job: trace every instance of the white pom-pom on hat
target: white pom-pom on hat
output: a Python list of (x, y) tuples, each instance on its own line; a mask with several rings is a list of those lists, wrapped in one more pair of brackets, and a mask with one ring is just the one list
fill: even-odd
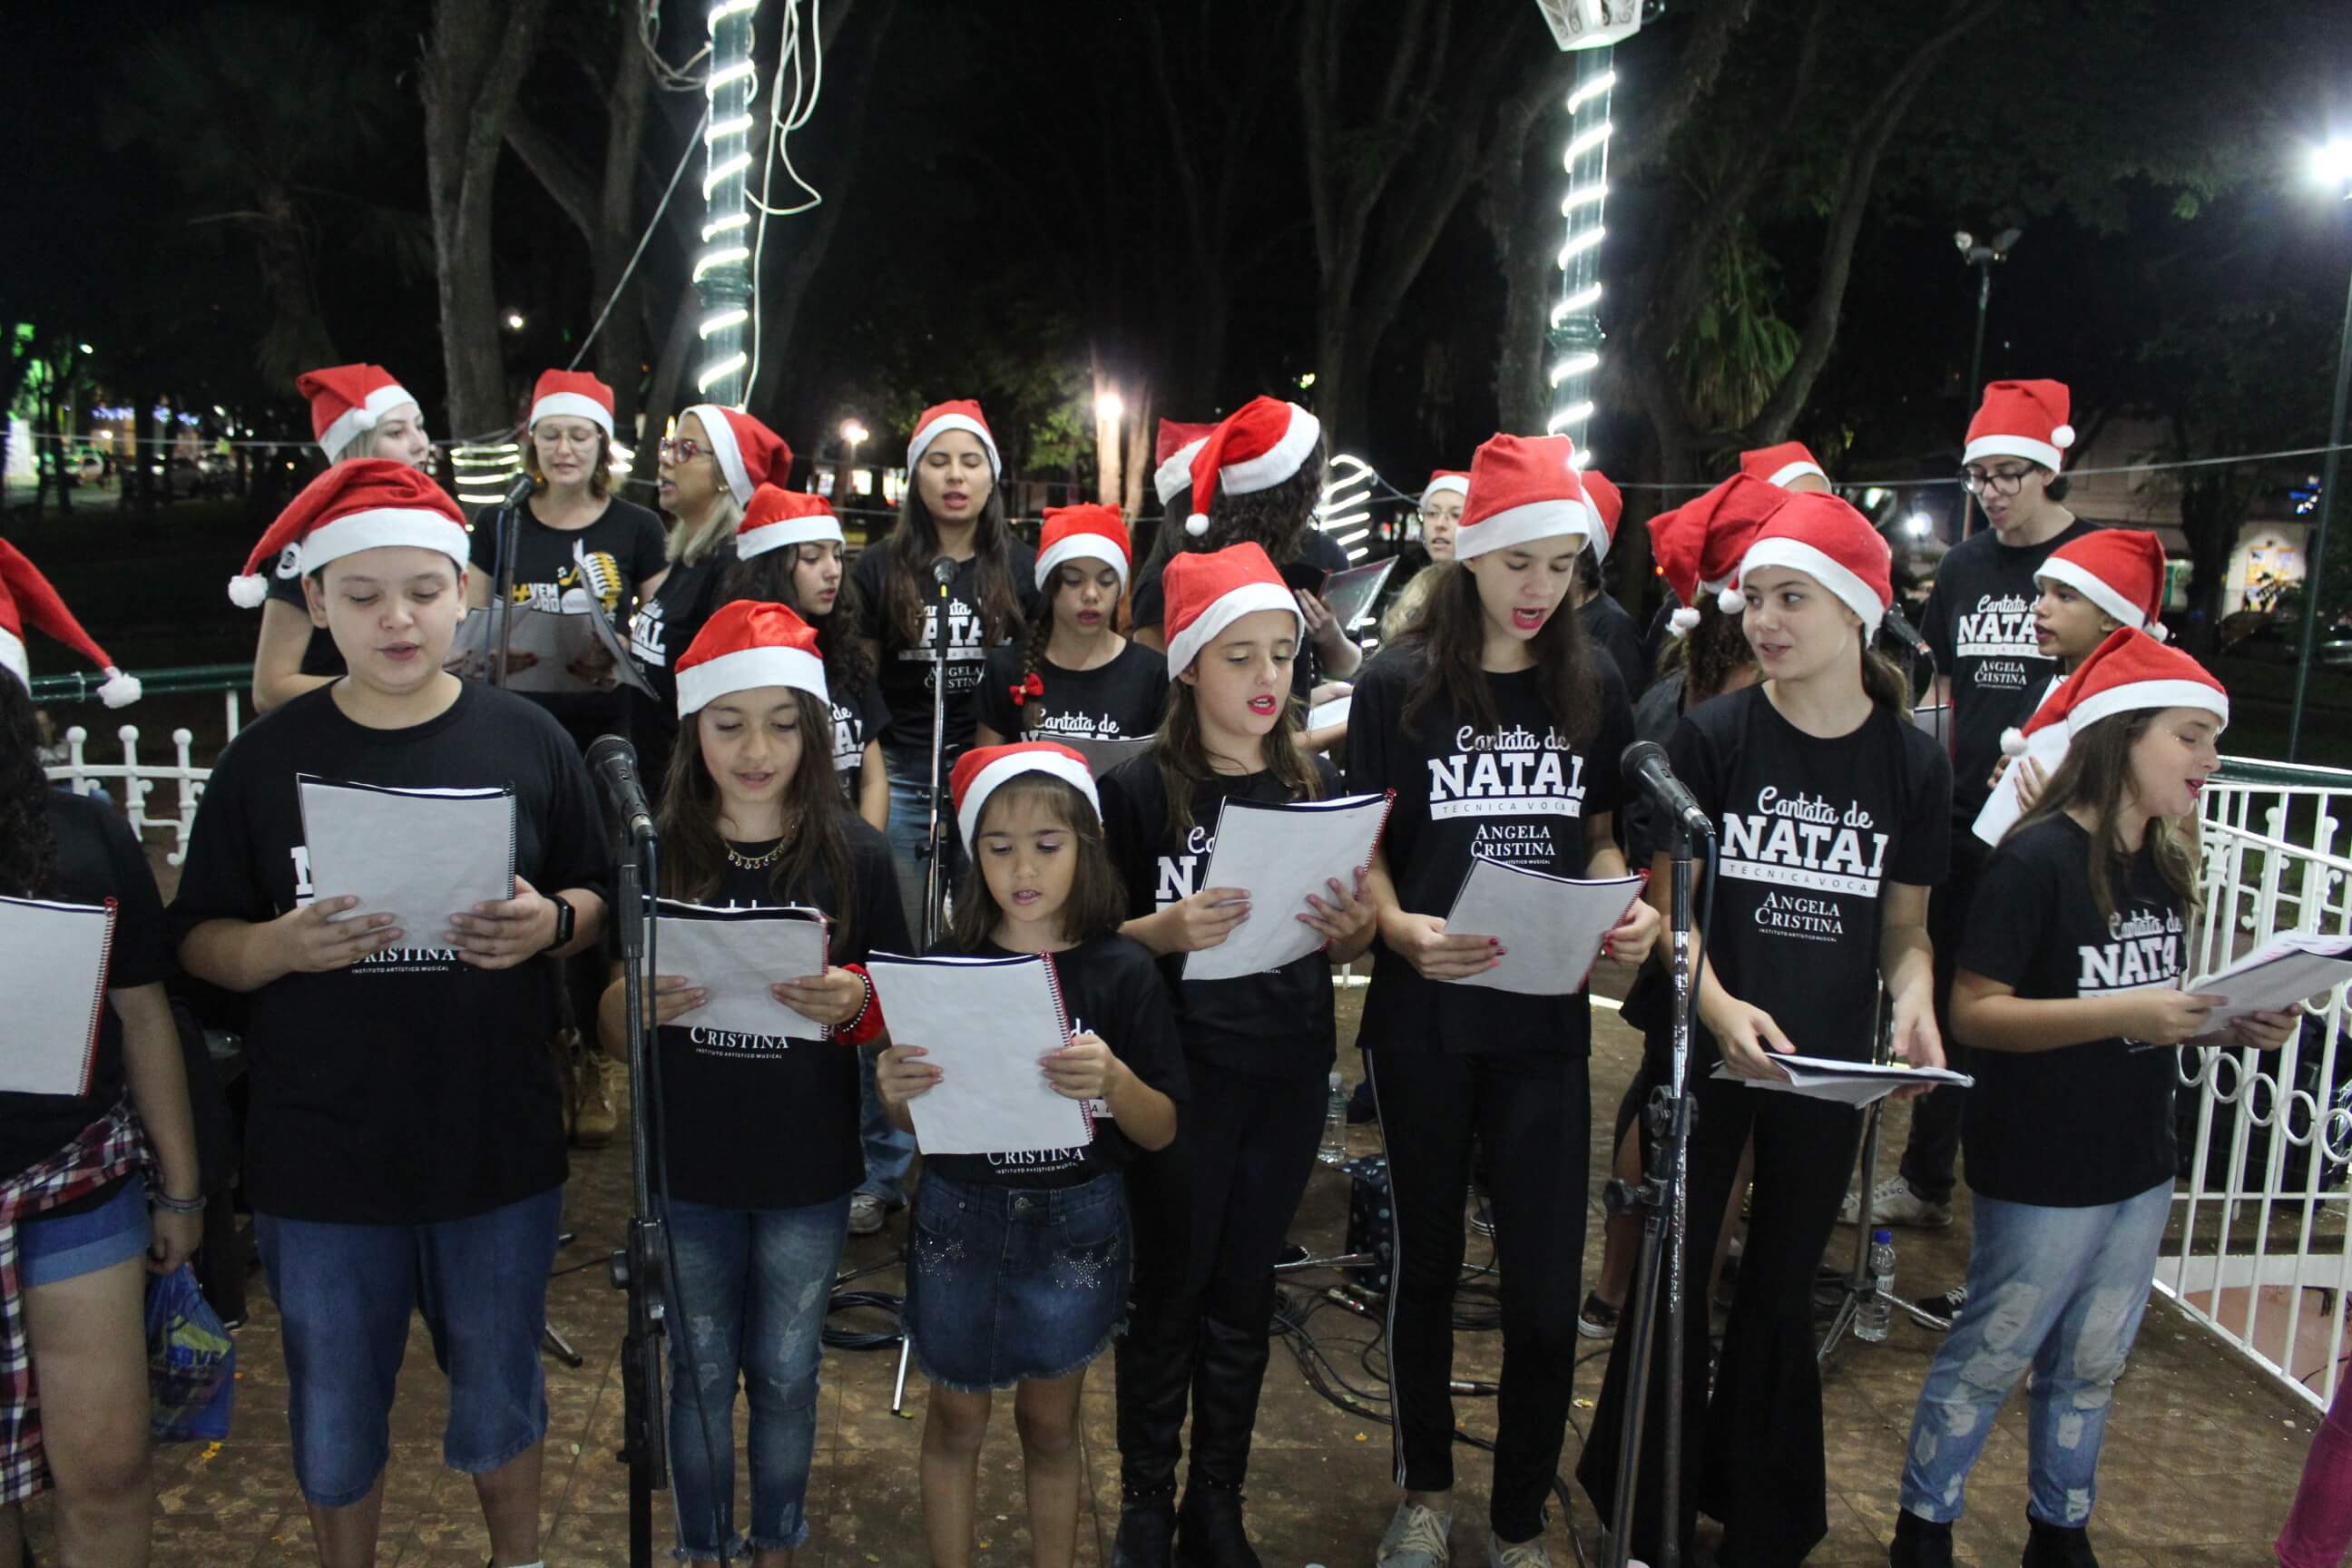
[(2051, 432), (2051, 444), (2063, 450), (2069, 448), (2074, 444), (2076, 433), (2071, 424), (2061, 424)]
[(1695, 608), (1685, 605), (1675, 608), (1669, 616), (1668, 626), (1671, 634), (1678, 637), (1685, 636), (1698, 625), (1701, 618), (1700, 612)]
[(1209, 530), (1210, 521), (1205, 513), (1197, 511), (1189, 515), (1184, 524), (1184, 531), (1192, 538), (1203, 537)]
[(1719, 610), (1726, 615), (1739, 615), (1744, 612), (1745, 603), (1743, 592), (1735, 586), (1727, 585), (1718, 593), (1717, 600)]
[(2027, 752), (2027, 742), (2021, 730), (2012, 727), (2003, 731), (1999, 742), (2002, 755), (2012, 758), (2022, 758)]
[(259, 574), (243, 574), (231, 579), (228, 585), (228, 595), (234, 605), (240, 608), (250, 609), (260, 607), (267, 600), (268, 590), (268, 579)]
[(143, 693), (142, 683), (135, 677), (127, 675), (117, 668), (108, 667), (105, 670), (106, 679), (98, 689), (98, 695), (104, 706), (113, 710), (126, 707), (139, 701)]

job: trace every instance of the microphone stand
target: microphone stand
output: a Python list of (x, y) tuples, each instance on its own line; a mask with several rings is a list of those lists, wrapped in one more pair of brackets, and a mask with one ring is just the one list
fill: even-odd
[(490, 679), (493, 685), (503, 689), (508, 684), (508, 665), (510, 655), (509, 635), (513, 596), (512, 590), (520, 538), (520, 503), (510, 494), (503, 502), (499, 515), (495, 613), (496, 653), (491, 661)]
[(1696, 979), (1692, 970), (1694, 835), (1686, 819), (1674, 814), (1670, 909), (1674, 1001), (1668, 1082), (1655, 1090), (1643, 1115), (1652, 1142), (1647, 1173), (1639, 1184), (1612, 1180), (1604, 1192), (1604, 1205), (1612, 1215), (1640, 1209), (1643, 1218), (1642, 1242), (1626, 1332), (1632, 1335), (1610, 1541), (1605, 1559), (1610, 1568), (1628, 1568), (1662, 1278), (1665, 1295), (1666, 1340), (1660, 1555), (1656, 1568), (1680, 1568), (1679, 1528), (1685, 1381), (1686, 1187), (1687, 1142), (1696, 1104), (1687, 1086), (1690, 1026)]
[(928, 830), (919, 852), (927, 858), (924, 904), (918, 938), (927, 953), (939, 937), (944, 882), (944, 852), (940, 837), (942, 823), (945, 689), (949, 646), (949, 615), (952, 581), (952, 569), (943, 577), (935, 573), (936, 605), (927, 636), (932, 664), (932, 692), (928, 803)]
[(629, 1561), (633, 1568), (654, 1568), (652, 1493), (668, 1486), (663, 1380), (664, 1301), (660, 1290), (667, 1244), (662, 1215), (652, 1202), (646, 1058), (651, 1045), (644, 1011), (648, 982), (657, 966), (647, 911), (648, 890), (657, 887), (656, 847), (651, 836), (633, 836), (625, 820), (617, 826), (615, 932), (622, 959), (632, 1105), (632, 1214), (625, 1249), (615, 1250), (609, 1258), (611, 1283), (627, 1294), (626, 1326), (621, 1346), (624, 1423), (620, 1458), (629, 1469)]

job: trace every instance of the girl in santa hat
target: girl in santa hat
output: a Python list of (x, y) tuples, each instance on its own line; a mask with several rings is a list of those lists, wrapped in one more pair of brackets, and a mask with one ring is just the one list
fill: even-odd
[(1111, 623), (1128, 584), (1129, 532), (1118, 509), (1103, 504), (1045, 509), (1035, 568), (1038, 595), (1029, 613), (1028, 633), (1021, 644), (991, 651), (979, 696), (978, 744), (992, 745), (1021, 739), (1112, 741), (1147, 737), (1157, 728), (1166, 705), (1170, 677), (1162, 656), (1118, 634)]
[[(2032, 614), (2038, 653), (2059, 667), (2042, 692), (2044, 701), (2105, 637), (2125, 627), (2145, 632), (2161, 643), (2169, 636), (2159, 617), (2166, 581), (2165, 552), (2153, 531), (2117, 528), (2094, 530), (2055, 549), (2033, 576), (2037, 593)], [(2021, 757), (2018, 790), (2021, 808), (2031, 809), (2048, 778), (2041, 761)], [(1995, 773), (2010, 764), (2006, 748)]]
[[(297, 390), (310, 402), (315, 439), (329, 463), (383, 458), (425, 469), (432, 465), (434, 451), (417, 400), (379, 365), (352, 364), (312, 370), (297, 378)], [(262, 622), (257, 643), (252, 696), (257, 711), (263, 711), (330, 683), (345, 671), (330, 633), (311, 622), (299, 572), (289, 557), (272, 563), (261, 605)]]
[[(171, 917), (186, 972), (243, 995), (249, 1099), (243, 1179), (286, 1350), (294, 1466), (323, 1562), (372, 1562), (380, 1521), (395, 1378), (415, 1310), (425, 1313), (450, 1380), (444, 1456), (473, 1478), (498, 1563), (537, 1563), (546, 1399), (538, 1348), (566, 1174), (562, 1111), (545, 1046), (557, 959), (592, 948), (601, 933), (609, 868), (606, 837), (580, 751), (549, 714), (520, 696), (455, 677), (445, 668), (465, 606), (467, 530), (456, 504), (426, 475), (392, 461), (367, 458), (331, 467), (294, 500), (257, 545), (232, 592), (243, 597), (267, 586), (259, 574), (290, 549), (314, 617), (332, 632), (350, 673), (242, 731), (220, 757), (201, 799)], [(386, 788), (501, 790), (513, 800), (513, 896), (404, 928), (339, 887), (314, 886), (297, 780), (304, 775)]]
[(2020, 1379), (2028, 1380), (2029, 1491), (2024, 1568), (2095, 1568), (2087, 1531), (2105, 1426), (2152, 1285), (2177, 1174), (2173, 1105), (2181, 1044), (2276, 1049), (2295, 1028), (2291, 1011), (2214, 1018), (2215, 997), (2184, 990), (2196, 858), (2187, 832), (2229, 716), (2227, 693), (2195, 660), (2127, 628), (2103, 641), (2024, 727), (2064, 733), (2064, 755), (2036, 805), (2002, 838), (1974, 892), (1952, 992), (1952, 1026), (1973, 1053), (1962, 1140), (1974, 1202), (1967, 1307), (1938, 1348), (1921, 1391), (1904, 1467), (1891, 1562), (1898, 1568), (1948, 1568), (1965, 1487), (2001, 1405)]
[(735, 559), (727, 568), (719, 589), (722, 603), (743, 599), (783, 605), (794, 610), (817, 635), (829, 693), (832, 764), (852, 806), (863, 820), (879, 831), (887, 826), (889, 795), (878, 737), (889, 720), (871, 660), (856, 631), (860, 616), (856, 587), (845, 573), (844, 533), (829, 502), (815, 495), (764, 485), (756, 491), (736, 536)]
[[(1869, 1060), (1883, 979), (1897, 1055), (1915, 1065), (1941, 1066), (1925, 921), (1927, 889), (1942, 876), (1948, 854), (1950, 771), (1940, 747), (1908, 721), (1906, 684), (1868, 646), (1892, 600), (1889, 548), (1863, 516), (1832, 495), (1796, 492), (1770, 510), (1740, 557), (1736, 602), (1765, 679), (1686, 712), (1668, 746), (1675, 771), (1718, 829), (1709, 944), (1696, 966), (1689, 1085), (1698, 1102), (1688, 1151), (1685, 1278), (1704, 1279), (1745, 1146), (1754, 1141), (1749, 1230), (1709, 1397), (1709, 1317), (1701, 1296), (1685, 1317), (1685, 1341), (1654, 1353), (1633, 1519), (1616, 1521), (1637, 1555), (1654, 1560), (1665, 1507), (1677, 1509), (1677, 1539), (1687, 1543), (1699, 1509), (1722, 1521), (1725, 1563), (1797, 1565), (1827, 1531), (1826, 1483), (1811, 1290), (1860, 1137), (1861, 1115), (1850, 1106), (1748, 1089), (1748, 1080), (1780, 1080), (1776, 1052)], [(1617, 1447), (1634, 1345), (1617, 1336), (1578, 1478), (1589, 1496), (1610, 1507), (1622, 1458)], [(1669, 1353), (1684, 1358), (1684, 1496), (1664, 1497), (1663, 1405)], [(1653, 899), (1667, 896), (1666, 862), (1654, 858)]]
[[(1171, 702), (1153, 750), (1118, 767), (1101, 784), (1105, 828), (1127, 889), (1126, 933), (1159, 955), (1174, 995), (1191, 1093), (1182, 1142), (1134, 1168), (1129, 1184), (1138, 1249), (1134, 1315), (1118, 1352), (1118, 1420), (1123, 1506), (1114, 1561), (1125, 1568), (1166, 1568), (1172, 1545), (1183, 1562), (1222, 1568), (1256, 1568), (1240, 1514), (1251, 1436), (1269, 1352), (1275, 1263), (1314, 1163), (1336, 1050), (1331, 966), (1358, 957), (1370, 942), (1374, 912), (1361, 881), (1333, 882), (1294, 910), (1266, 909), (1258, 920), (1297, 919), (1322, 934), (1325, 946), (1278, 970), (1234, 980), (1184, 981), (1183, 954), (1218, 946), (1253, 913), (1241, 889), (1199, 887), (1227, 800), (1283, 804), (1339, 794), (1339, 773), (1327, 759), (1300, 749), (1287, 670), (1304, 632), (1294, 593), (1256, 544), (1174, 557), (1165, 572)], [(1175, 1470), (1189, 1404), (1192, 1462), (1181, 1511), (1175, 1506)]]
[[(1081, 1481), (1077, 1421), (1086, 1368), (1108, 1345), (1126, 1306), (1130, 1248), (1121, 1173), (1143, 1152), (1163, 1150), (1174, 1140), (1186, 1077), (1169, 997), (1149, 951), (1118, 931), (1127, 901), (1104, 840), (1095, 785), (1080, 755), (1054, 742), (1029, 743), (967, 751), (953, 770), (954, 810), (975, 862), (958, 891), (947, 953), (997, 958), (1048, 953), (1073, 1037), (1040, 1043), (1043, 1079), (1061, 1097), (1100, 1103), (1089, 1144), (1008, 1159), (986, 1154), (929, 1154), (915, 1202), (904, 1321), (915, 1360), (931, 1382), (920, 1456), (925, 1528), (934, 1565), (970, 1563), (980, 1455), (995, 1390), (1012, 1389), (1022, 1448), (1034, 1561), (1042, 1568), (1067, 1568), (1074, 1562)], [(893, 1041), (877, 1071), (883, 1100), (901, 1129), (913, 1132), (909, 1103), (941, 1081), (919, 1041)]]
[[(694, 1026), (708, 975), (657, 975), (650, 1003), (657, 1036), (670, 1236), (675, 1254), (669, 1437), (680, 1560), (700, 1563), (743, 1560), (779, 1568), (808, 1537), (804, 1501), (815, 1439), (818, 1369), (831, 1283), (844, 1242), (850, 1195), (863, 1176), (856, 1043), (875, 1032), (870, 986), (856, 967), (870, 950), (904, 952), (908, 944), (885, 838), (849, 810), (833, 776), (828, 678), (814, 630), (785, 605), (736, 599), (716, 612), (675, 664), (681, 721), (691, 728), (658, 785), (662, 895), (709, 907), (806, 906), (827, 915), (827, 966), (821, 974), (777, 974), (769, 989), (778, 1005), (832, 1032), (818, 1041)], [(733, 1406), (739, 1382), (750, 1404), (749, 1528), (736, 1531)], [(625, 989), (616, 967), (600, 1009), (604, 1047), (619, 1060), (628, 1052)]]
[[(1453, 1300), (1465, 1246), (1464, 1202), (1474, 1136), (1485, 1150), (1497, 1242), (1515, 1261), (1503, 1274), (1504, 1372), (1489, 1517), (1488, 1562), (1542, 1568), (1545, 1514), (1570, 1404), (1588, 1181), (1590, 1005), (1580, 978), (1566, 994), (1531, 994), (1448, 984), (1515, 961), (1491, 934), (1449, 930), (1445, 915), (1477, 855), (1565, 879), (1625, 875), (1612, 825), (1620, 798), (1619, 756), (1633, 737), (1622, 683), (1591, 647), (1566, 595), (1591, 521), (1567, 438), (1495, 437), (1475, 457), (1454, 568), (1416, 627), (1381, 650), (1355, 688), (1349, 736), (1351, 788), (1394, 791), (1394, 806), (1369, 882), (1378, 909), (1374, 971), (1360, 1037), (1387, 1140), (1397, 1237), (1388, 1331), (1399, 1477), (1405, 1490), (1377, 1555), (1385, 1568), (1436, 1568), (1449, 1562), (1454, 1428), (1451, 1401)], [(1639, 901), (1608, 940), (1618, 960), (1639, 963), (1659, 927), (1655, 912)]]

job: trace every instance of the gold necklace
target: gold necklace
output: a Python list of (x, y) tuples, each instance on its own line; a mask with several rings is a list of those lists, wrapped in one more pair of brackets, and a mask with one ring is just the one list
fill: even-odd
[(779, 860), (786, 847), (786, 840), (781, 839), (769, 850), (756, 857), (746, 856), (737, 851), (731, 844), (721, 843), (728, 858), (735, 868), (749, 870), (757, 870), (768, 868)]

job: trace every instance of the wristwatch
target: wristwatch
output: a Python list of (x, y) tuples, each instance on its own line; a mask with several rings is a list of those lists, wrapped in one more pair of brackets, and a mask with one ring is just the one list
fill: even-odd
[(549, 900), (557, 909), (557, 923), (555, 932), (548, 946), (549, 951), (563, 948), (573, 940), (577, 910), (562, 895), (549, 895)]

